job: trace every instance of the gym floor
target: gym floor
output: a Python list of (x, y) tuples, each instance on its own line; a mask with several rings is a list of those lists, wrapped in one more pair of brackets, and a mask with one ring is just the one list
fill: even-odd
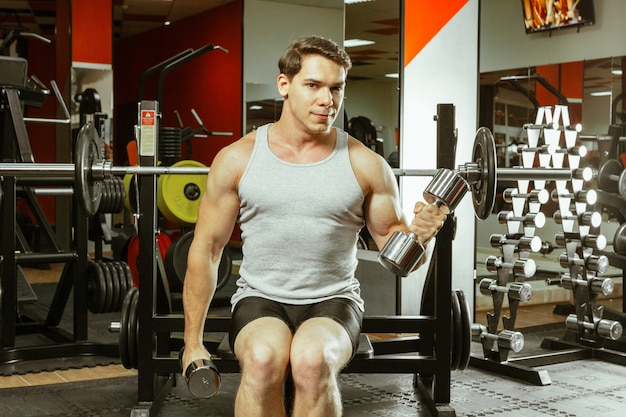
[[(626, 406), (626, 367), (602, 360), (587, 359), (546, 366), (553, 384), (542, 387), (470, 366), (466, 371), (452, 371), (451, 404), (458, 416), (546, 416), (621, 416)], [(136, 378), (136, 371), (126, 369), (119, 364), (0, 376), (0, 411), (7, 411), (13, 401), (18, 401), (22, 410), (31, 401), (49, 401), (51, 407), (65, 395), (64, 401), (72, 401), (77, 392), (63, 391), (64, 384), (82, 382), (80, 386), (97, 396), (96, 390), (115, 391), (116, 387), (106, 384), (91, 388), (92, 384), (120, 378), (132, 385)], [(413, 380), (411, 375), (343, 374), (340, 379), (345, 416), (430, 416), (428, 410), (413, 393)], [(231, 415), (238, 378), (238, 374), (225, 374), (223, 378), (222, 390), (219, 395), (209, 400), (192, 399), (182, 383), (177, 384), (160, 409), (158, 416), (218, 416)], [(555, 304), (523, 305), (518, 312), (516, 328), (564, 323), (564, 316), (553, 313)], [(56, 283), (62, 266), (53, 264), (51, 270), (25, 269), (28, 281), (32, 283)], [(107, 405), (101, 405), (100, 409), (77, 415), (129, 415), (123, 407), (117, 406), (118, 414), (106, 410)], [(602, 302), (604, 306), (621, 311), (623, 300), (619, 297)], [(57, 395), (42, 394), (36, 390), (53, 386)], [(476, 313), (476, 322), (485, 324), (485, 311)], [(398, 335), (372, 334), (371, 339), (394, 337)], [(26, 401), (14, 393), (21, 391), (29, 397)], [(480, 345), (475, 342), (473, 347), (480, 355)], [(64, 415), (60, 414), (31, 414), (36, 415)], [(120, 390), (129, 388), (120, 385)], [(24, 390), (15, 391), (22, 386)]]

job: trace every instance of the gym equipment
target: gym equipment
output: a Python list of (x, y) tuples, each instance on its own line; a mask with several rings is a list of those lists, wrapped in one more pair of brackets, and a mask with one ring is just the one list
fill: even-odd
[[(209, 359), (198, 359), (191, 362), (184, 372), (183, 377), (191, 394), (199, 398), (210, 398), (219, 392), (221, 385), (221, 377), (219, 372), (213, 361)], [(184, 346), (179, 353), (179, 362), (182, 370), (182, 361), (184, 350)]]
[(524, 345), (524, 337), (522, 333), (518, 331), (507, 330), (503, 330), (496, 335), (488, 332), (486, 326), (480, 324), (474, 323), (471, 328), (472, 336), (472, 341), (483, 343), (484, 340), (493, 341), (499, 348), (509, 350), (514, 352), (518, 352), (522, 350)]
[(613, 193), (618, 193), (621, 197), (626, 197), (626, 171), (618, 160), (614, 159), (609, 159), (601, 166), (598, 172), (597, 179), (598, 188), (605, 191)]
[(530, 226), (534, 227), (541, 228), (545, 225), (546, 219), (545, 214), (541, 212), (535, 213), (528, 213), (523, 216), (515, 216), (513, 211), (502, 211), (497, 214), (498, 223), (502, 224), (506, 224), (510, 221), (517, 221), (521, 222), (525, 226)]
[[(197, 221), (198, 211), (200, 203), (200, 199), (206, 187), (207, 175), (206, 174), (190, 174), (183, 176), (166, 174), (159, 177), (157, 188), (157, 206), (165, 218), (175, 224), (183, 226), (193, 226)], [(183, 160), (173, 164), (172, 168), (188, 167), (191, 168), (208, 169), (205, 165), (199, 162), (190, 160)]]
[(558, 202), (560, 198), (565, 198), (574, 199), (575, 202), (588, 204), (589, 205), (594, 205), (597, 201), (597, 192), (591, 188), (587, 190), (581, 190), (575, 193), (560, 193), (556, 190), (553, 190), (550, 194), (552, 201)]
[(588, 270), (596, 272), (601, 274), (606, 272), (609, 266), (608, 258), (604, 255), (590, 255), (583, 259), (580, 258), (578, 254), (569, 255), (565, 251), (559, 255), (559, 261), (560, 265), (564, 268), (568, 268), (575, 265), (580, 266), (584, 266)]
[(575, 215), (570, 212), (563, 212), (560, 210), (556, 210), (553, 215), (553, 218), (557, 224), (562, 224), (564, 220), (574, 220), (578, 221), (579, 225), (586, 226), (599, 227), (602, 222), (602, 216), (600, 213), (592, 211), (588, 211)]
[(518, 251), (522, 251), (539, 252), (542, 246), (541, 238), (537, 236), (520, 236), (519, 238), (515, 239), (503, 234), (492, 234), (490, 237), (490, 246), (494, 248), (500, 248), (505, 245), (511, 245), (515, 246)]
[[(407, 276), (415, 267), (423, 255), (425, 248), (418, 240), (418, 238), (415, 234), (395, 231), (391, 237), (379, 253), (378, 258), (380, 263), (395, 274), (399, 276)], [(426, 188), (423, 195), (429, 204), (433, 204), (444, 209), (447, 215), (454, 210), (464, 195), (467, 190), (467, 185), (462, 176), (453, 170), (445, 169), (440, 169)]]
[(588, 287), (591, 292), (595, 294), (607, 296), (613, 293), (614, 287), (613, 279), (608, 278), (594, 277), (588, 280), (582, 279), (580, 277), (574, 278), (568, 273), (564, 273), (560, 279), (560, 285), (564, 288), (572, 290), (577, 286), (581, 286)]
[(607, 243), (607, 238), (603, 235), (594, 235), (588, 234), (583, 236), (579, 233), (573, 233), (557, 232), (555, 235), (555, 242), (557, 245), (565, 247), (569, 242), (576, 242), (578, 247), (591, 248), (597, 250), (602, 250), (606, 247)]
[(548, 202), (549, 196), (549, 192), (545, 189), (533, 190), (528, 193), (521, 193), (515, 188), (508, 188), (503, 191), (503, 200), (508, 203), (512, 203), (514, 198), (526, 199), (530, 202), (544, 204)]
[(532, 296), (532, 287), (529, 283), (517, 282), (513, 282), (507, 287), (498, 285), (497, 280), (485, 278), (480, 281), (479, 286), (480, 292), (484, 295), (492, 295), (493, 292), (500, 292), (508, 295), (509, 299), (520, 300), (518, 301), (526, 302), (530, 300)]
[[(187, 266), (187, 259), (189, 248), (193, 239), (194, 231), (189, 231), (172, 242), (165, 255), (164, 262), (166, 273), (175, 290), (182, 290), (184, 282)], [(218, 269), (218, 278), (216, 287), (216, 291), (224, 287), (230, 278), (232, 271), (232, 258), (228, 248), (224, 248)]]
[(586, 331), (594, 333), (603, 338), (612, 340), (616, 340), (620, 338), (623, 332), (623, 326), (619, 321), (606, 319), (601, 319), (596, 323), (592, 323), (588, 321), (580, 321), (575, 314), (569, 314), (565, 322), (567, 329), (575, 331), (582, 335)]

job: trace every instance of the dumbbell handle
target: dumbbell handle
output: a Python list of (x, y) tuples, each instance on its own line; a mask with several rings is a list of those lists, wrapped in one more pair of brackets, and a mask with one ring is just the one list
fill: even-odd
[(570, 330), (577, 331), (579, 325), (588, 330), (595, 331), (601, 337), (612, 340), (616, 340), (620, 338), (623, 332), (623, 326), (619, 321), (606, 319), (600, 319), (596, 324), (586, 321), (579, 321), (577, 316), (574, 314), (570, 314), (566, 319), (566, 327)]
[(556, 202), (558, 202), (559, 197), (570, 198), (574, 198), (576, 202), (585, 203), (589, 205), (594, 205), (597, 201), (597, 192), (592, 189), (587, 190), (581, 190), (575, 193), (566, 192), (564, 193), (560, 193), (556, 190), (551, 191), (551, 199)]
[(523, 222), (524, 226), (531, 226), (541, 228), (545, 225), (546, 218), (544, 213), (540, 212), (536, 213), (528, 213), (523, 216), (515, 216), (513, 211), (500, 211), (497, 216), (498, 222), (501, 224), (505, 224), (509, 221), (519, 221)]
[(545, 189), (532, 190), (530, 193), (519, 193), (516, 188), (508, 188), (503, 191), (503, 198), (506, 203), (511, 203), (513, 198), (528, 198), (530, 202), (544, 204), (548, 202), (549, 198), (549, 192)]

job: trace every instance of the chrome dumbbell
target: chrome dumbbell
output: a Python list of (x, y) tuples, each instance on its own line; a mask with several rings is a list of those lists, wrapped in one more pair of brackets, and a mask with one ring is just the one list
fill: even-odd
[(610, 278), (594, 277), (588, 280), (573, 277), (568, 273), (564, 273), (560, 279), (560, 285), (564, 288), (571, 290), (578, 286), (589, 286), (589, 291), (595, 294), (607, 296), (613, 293), (614, 289), (614, 281)]
[[(199, 359), (191, 362), (183, 373), (183, 377), (192, 395), (199, 398), (209, 398), (218, 393), (221, 385), (221, 376), (215, 364), (209, 359)], [(182, 359), (184, 350), (184, 346), (179, 353), (179, 361), (182, 369)]]
[(485, 340), (490, 340), (496, 342), (499, 348), (510, 350), (514, 352), (518, 352), (522, 350), (524, 346), (524, 337), (522, 333), (518, 331), (508, 330), (504, 330), (497, 334), (489, 333), (486, 326), (474, 323), (471, 328), (472, 338), (473, 341), (482, 343)]
[[(378, 259), (381, 264), (398, 276), (406, 276), (415, 268), (425, 251), (424, 247), (415, 234), (398, 231), (393, 233), (391, 237), (379, 253)], [(438, 170), (429, 184), (424, 191), (423, 195), (428, 204), (434, 204), (441, 208), (448, 214), (456, 208), (468, 189), (468, 185), (464, 178), (456, 171), (442, 168)]]
[(592, 248), (598, 250), (604, 250), (607, 244), (607, 238), (603, 235), (591, 235), (589, 234), (582, 236), (578, 233), (569, 233), (559, 232), (555, 234), (555, 241), (557, 245), (562, 246), (566, 246), (567, 243), (573, 241), (578, 241), (578, 247)]
[(592, 189), (587, 190), (581, 190), (577, 192), (573, 193), (570, 192), (560, 193), (555, 190), (551, 191), (551, 199), (556, 202), (558, 202), (560, 197), (574, 199), (575, 202), (580, 203), (584, 203), (590, 205), (594, 205), (597, 201), (597, 192)]
[(508, 269), (512, 270), (514, 275), (526, 278), (529, 278), (535, 275), (536, 271), (536, 263), (531, 259), (517, 259), (511, 263), (504, 262), (501, 257), (492, 256), (488, 256), (485, 261), (485, 266), (488, 271), (492, 272), (496, 272), (500, 269)]
[(602, 217), (600, 213), (591, 211), (588, 211), (575, 215), (570, 212), (562, 212), (558, 210), (554, 212), (553, 218), (557, 224), (562, 224), (563, 220), (577, 220), (579, 225), (595, 227), (599, 227), (602, 222)]
[(578, 331), (580, 325), (585, 329), (595, 332), (599, 336), (606, 339), (615, 340), (619, 339), (623, 332), (623, 325), (618, 321), (606, 319), (601, 319), (594, 323), (586, 321), (579, 321), (575, 314), (571, 314), (567, 317), (565, 322), (567, 329), (574, 331)]
[(564, 252), (559, 255), (559, 261), (560, 265), (564, 268), (568, 268), (574, 265), (585, 266), (587, 270), (596, 272), (601, 274), (606, 272), (609, 266), (609, 262), (608, 258), (604, 255), (591, 255), (585, 258), (587, 259), (582, 259), (575, 253), (571, 256)]
[(498, 285), (497, 281), (489, 278), (483, 278), (479, 284), (479, 290), (484, 295), (491, 295), (495, 292), (503, 293), (507, 294), (510, 299), (526, 302), (530, 300), (532, 296), (532, 287), (529, 283), (515, 282), (512, 283), (508, 286), (502, 286)]
[(528, 213), (523, 216), (515, 216), (512, 211), (500, 211), (497, 216), (498, 222), (501, 224), (506, 224), (510, 221), (518, 221), (522, 222), (524, 226), (528, 227), (532, 227), (541, 228), (545, 226), (546, 220), (545, 214), (541, 212), (535, 213)]
[(542, 246), (542, 242), (540, 237), (536, 236), (523, 236), (518, 239), (514, 239), (510, 238), (506, 235), (500, 234), (492, 234), (490, 237), (490, 243), (491, 247), (495, 248), (499, 248), (504, 245), (512, 244), (512, 245), (516, 246), (518, 251), (522, 251), (539, 252)]
[(528, 199), (529, 202), (536, 203), (544, 204), (548, 202), (549, 198), (549, 192), (545, 189), (532, 190), (528, 193), (521, 193), (515, 188), (508, 188), (503, 191), (503, 200), (508, 203), (512, 203), (513, 198), (523, 198)]

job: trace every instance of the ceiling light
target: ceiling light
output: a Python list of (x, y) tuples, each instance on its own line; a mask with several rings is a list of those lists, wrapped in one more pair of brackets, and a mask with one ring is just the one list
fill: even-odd
[(344, 48), (356, 47), (361, 46), (370, 45), (376, 43), (374, 41), (359, 39), (349, 39), (344, 41)]
[(614, 69), (616, 70), (612, 70), (612, 74), (617, 76), (621, 76), (623, 73), (622, 69)]
[(384, 77), (393, 78), (399, 78), (399, 74), (397, 73), (389, 73), (384, 75), (386, 76)]
[(344, 0), (344, 4), (348, 4), (363, 3), (373, 1), (375, 0)]
[(249, 108), (249, 110), (262, 110), (263, 108), (262, 106), (258, 105), (251, 105)]
[(595, 92), (591, 92), (590, 95), (596, 97), (606, 96), (610, 96), (612, 94), (611, 91), (597, 91)]
[(167, 26), (168, 26), (172, 23), (168, 20), (166, 20), (165, 22), (164, 20), (164, 25)]

